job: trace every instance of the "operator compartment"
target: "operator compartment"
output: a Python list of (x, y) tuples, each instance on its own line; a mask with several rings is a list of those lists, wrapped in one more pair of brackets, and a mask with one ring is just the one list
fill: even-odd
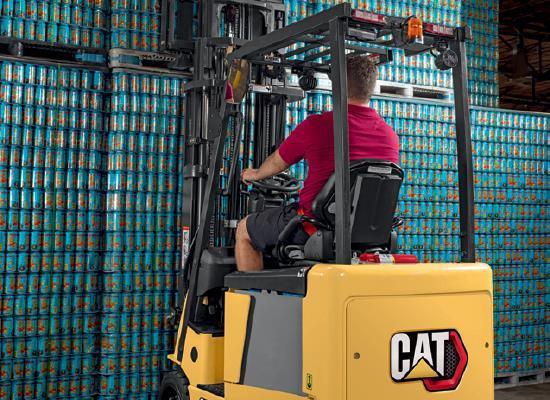
[(445, 264), (367, 265), (317, 265), (308, 273), (308, 291), (304, 301), (303, 319), (304, 340), (304, 392), (313, 395), (329, 393), (329, 397), (351, 400), (380, 399), (427, 399), (431, 395), (440, 399), (491, 399), (492, 395), (493, 357), (492, 282), (491, 268), (483, 264)]

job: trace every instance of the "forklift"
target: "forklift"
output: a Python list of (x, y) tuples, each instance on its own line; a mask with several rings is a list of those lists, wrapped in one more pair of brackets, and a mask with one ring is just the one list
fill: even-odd
[[(178, 286), (181, 306), (171, 317), (177, 332), (173, 351), (168, 357), (174, 368), (163, 376), (159, 396), (160, 400), (410, 400), (431, 399), (454, 400), (493, 399), (493, 325), (492, 272), (488, 265), (475, 262), (474, 235), (474, 194), (465, 48), (471, 34), (467, 27), (453, 28), (422, 22), (417, 17), (399, 18), (353, 9), (347, 2), (287, 26), (277, 25), (284, 21), (276, 1), (215, 0), (200, 7), (236, 5), (225, 22), (257, 26), (253, 29), (234, 29), (242, 34), (228, 37), (200, 37), (193, 43), (193, 80), (187, 85), (182, 258)], [(413, 257), (394, 254), (397, 226), (402, 222), (394, 216), (404, 172), (398, 165), (378, 160), (349, 161), (346, 55), (368, 56), (380, 64), (393, 61), (392, 49), (403, 49), (407, 57), (430, 52), (438, 69), (453, 69), (459, 187), (461, 263), (420, 263)], [(240, 182), (240, 170), (250, 165), (257, 167), (284, 139), (287, 104), (304, 98), (304, 93), (316, 89), (319, 73), (330, 77), (333, 98), (335, 171), (313, 203), (314, 218), (299, 216), (290, 221), (272, 252), (265, 254), (266, 270), (246, 273), (236, 271), (233, 247), (236, 223), (250, 212), (294, 201), (300, 183), (288, 173), (247, 186)], [(287, 241), (291, 231), (306, 221), (318, 229), (302, 247)], [(208, 36), (211, 28), (200, 30)]]

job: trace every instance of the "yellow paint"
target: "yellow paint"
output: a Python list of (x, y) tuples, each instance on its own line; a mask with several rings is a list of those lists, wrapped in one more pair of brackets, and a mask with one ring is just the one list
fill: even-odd
[[(179, 321), (174, 352), (168, 356), (168, 359), (172, 361), (178, 365), (181, 365), (181, 360), (178, 359), (178, 352), (179, 344), (182, 339), (182, 334), (183, 330), (185, 313), (183, 311), (180, 316), (180, 321)], [(185, 310), (187, 298), (187, 295), (183, 303), (182, 310)]]
[[(169, 360), (180, 366), (191, 384), (195, 385), (202, 384), (217, 384), (223, 382), (223, 354), (224, 340), (223, 336), (219, 337), (214, 337), (209, 334), (198, 334), (192, 328), (188, 328), (184, 345), (183, 359), (178, 359), (178, 351), (180, 340), (182, 340), (182, 334), (184, 323), (184, 313), (182, 312), (180, 318), (174, 352), (167, 356)], [(190, 356), (192, 347), (197, 347), (199, 356), (196, 362), (192, 361)], [(186, 298), (183, 305), (183, 310), (185, 310)]]
[[(223, 373), (224, 337), (214, 337), (209, 334), (198, 334), (193, 329), (188, 328), (184, 345), (184, 352), (183, 359), (180, 365), (192, 385), (207, 384), (218, 384), (223, 382)], [(193, 348), (197, 348), (198, 357), (195, 363), (191, 358), (191, 352)]]
[(242, 294), (227, 292), (225, 295), (225, 332), (226, 342), (231, 344), (225, 347), (224, 361), (225, 365), (224, 370), (224, 379), (226, 382), (239, 383), (241, 379), (241, 373), (248, 321), (251, 302), (251, 296)]
[(236, 71), (235, 77), (233, 82), (233, 86), (236, 87), (239, 85), (241, 78), (241, 71), (240, 69)]
[(189, 395), (190, 399), (188, 400), (224, 400), (224, 398), (215, 395), (209, 392), (200, 389), (194, 386), (189, 386)]
[(277, 392), (270, 390), (249, 386), (226, 383), (225, 386), (225, 396), (226, 400), (303, 400), (309, 398), (306, 396), (299, 396), (283, 392)]
[(422, 358), (406, 377), (406, 379), (410, 379), (410, 380), (414, 379), (429, 378), (437, 378), (441, 376)]
[[(317, 265), (308, 273), (308, 291), (303, 303), (303, 325), (304, 351), (303, 368), (304, 396), (225, 382), (225, 400), (345, 400), (392, 399), (424, 400), (431, 396), (440, 400), (493, 400), (492, 274), (489, 266), (482, 264), (417, 264), (413, 265)], [(390, 342), (393, 335), (400, 332), (429, 331), (455, 328), (460, 334), (468, 353), (468, 364), (459, 387), (454, 391), (429, 394), (421, 381), (393, 382), (390, 373)], [(191, 381), (190, 400), (223, 400), (195, 387), (200, 383), (220, 383), (223, 372), (223, 338), (213, 338), (209, 335), (199, 335), (190, 330), (187, 334), (184, 359), (180, 365)], [(229, 293), (226, 304), (228, 345), (232, 348), (227, 350), (227, 380), (238, 381), (250, 301), (248, 296)], [(190, 361), (190, 350), (194, 345), (199, 349), (199, 358), (195, 364)], [(424, 377), (430, 371), (414, 369), (411, 373)], [(171, 354), (170, 359), (178, 361)]]
[[(469, 356), (469, 362), (460, 385), (455, 391), (434, 394), (440, 400), (493, 399), (492, 273), (489, 266), (482, 264), (417, 264), (413, 265), (317, 265), (308, 273), (308, 292), (304, 300), (303, 321), (304, 355), (303, 373), (304, 391), (317, 400), (339, 400), (392, 399), (425, 400), (429, 395), (420, 381), (396, 383), (390, 379), (390, 341), (393, 334), (400, 332), (445, 329), (456, 329), (461, 335)], [(309, 391), (306, 384), (306, 375), (311, 373), (313, 385)], [(357, 360), (354, 356), (355, 352), (361, 354)]]

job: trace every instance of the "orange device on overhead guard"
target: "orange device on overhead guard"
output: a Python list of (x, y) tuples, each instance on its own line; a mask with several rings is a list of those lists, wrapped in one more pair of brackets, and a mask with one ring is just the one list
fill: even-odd
[(422, 20), (415, 16), (414, 16), (409, 19), (407, 32), (407, 36), (410, 42), (416, 42), (423, 43), (423, 27)]

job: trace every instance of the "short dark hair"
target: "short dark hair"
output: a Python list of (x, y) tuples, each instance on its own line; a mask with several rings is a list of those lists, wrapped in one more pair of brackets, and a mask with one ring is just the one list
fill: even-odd
[(356, 56), (347, 58), (347, 71), (348, 93), (348, 97), (354, 99), (366, 102), (369, 101), (374, 91), (378, 74), (377, 66), (373, 60), (367, 56)]

